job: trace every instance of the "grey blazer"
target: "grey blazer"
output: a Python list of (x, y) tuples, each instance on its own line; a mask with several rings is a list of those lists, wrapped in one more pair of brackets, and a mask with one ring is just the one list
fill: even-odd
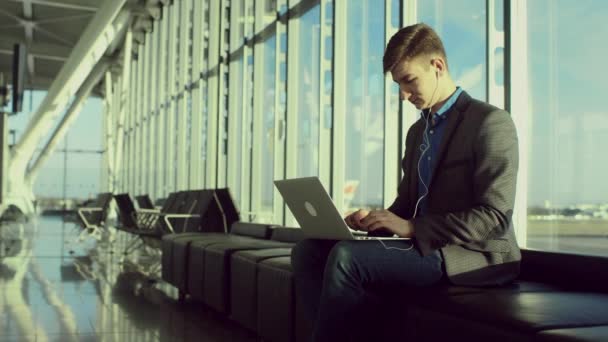
[(397, 198), (388, 209), (399, 216), (412, 221), (415, 231), (415, 242), (421, 254), (426, 255), (437, 249), (443, 254), (446, 277), (454, 285), (486, 286), (503, 284), (513, 280), (518, 275), (521, 256), (515, 237), (512, 222), (518, 164), (518, 145), (516, 129), (508, 112), (472, 98), (463, 91), (457, 101), (447, 113), (447, 121), (443, 139), (440, 145), (437, 163), (430, 183), (425, 216), (412, 218), (415, 204), (418, 198), (418, 179), (417, 162), (421, 156), (419, 150), (425, 125), (422, 119), (413, 124), (406, 137), (406, 149), (402, 164), (404, 176), (399, 185)]

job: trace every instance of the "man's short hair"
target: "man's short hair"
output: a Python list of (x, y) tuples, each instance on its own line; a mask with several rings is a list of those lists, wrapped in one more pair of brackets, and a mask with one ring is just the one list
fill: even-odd
[(400, 61), (409, 60), (418, 56), (426, 54), (427, 55), (438, 54), (444, 59), (447, 68), (447, 56), (442, 41), (434, 30), (429, 26), (423, 23), (419, 23), (414, 25), (408, 26), (401, 29), (391, 37), (387, 45), (383, 59), (384, 73), (391, 71)]

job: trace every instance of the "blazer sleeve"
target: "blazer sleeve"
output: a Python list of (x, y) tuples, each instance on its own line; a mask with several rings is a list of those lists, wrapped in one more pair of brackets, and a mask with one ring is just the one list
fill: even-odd
[(468, 210), (427, 215), (412, 220), (414, 227), (416, 242), (420, 251), (424, 255), (447, 245), (474, 243), (501, 236), (508, 230), (512, 219), (514, 205), (518, 162), (518, 141), (515, 127), (510, 115), (506, 112), (501, 110), (494, 110), (484, 117), (477, 134), (473, 148), (473, 206)]

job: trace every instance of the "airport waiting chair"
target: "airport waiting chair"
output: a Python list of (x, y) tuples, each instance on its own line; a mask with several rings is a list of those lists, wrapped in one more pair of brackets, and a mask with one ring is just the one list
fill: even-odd
[(137, 203), (140, 209), (156, 209), (156, 208), (149, 195), (147, 194), (142, 194), (144, 195), (139, 195), (135, 197)]
[(78, 241), (82, 241), (87, 233), (97, 239), (101, 238), (101, 228), (104, 224), (108, 214), (111, 202), (113, 197), (112, 193), (107, 192), (98, 194), (97, 199), (88, 205), (77, 209), (77, 216), (83, 228), (77, 239)]
[(189, 251), (189, 247), (192, 241), (200, 239), (206, 240), (212, 238), (217, 238), (222, 239), (234, 224), (239, 221), (239, 213), (228, 189), (225, 188), (221, 189), (212, 189), (202, 190), (200, 204), (203, 215), (200, 222), (201, 226), (200, 231), (189, 230), (191, 232), (165, 235), (162, 242), (162, 276), (164, 280), (180, 289), (186, 289), (187, 270), (185, 265), (188, 261)]

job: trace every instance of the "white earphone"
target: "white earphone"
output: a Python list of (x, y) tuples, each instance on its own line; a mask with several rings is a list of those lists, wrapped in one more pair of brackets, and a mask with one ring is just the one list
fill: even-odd
[[(425, 119), (425, 128), (423, 132), (423, 141), (420, 147), (421, 152), (419, 160), (417, 164), (417, 171), (418, 177), (422, 184), (424, 188), (424, 194), (420, 196), (416, 203), (414, 213), (412, 219), (416, 217), (420, 202), (427, 196), (429, 192), (428, 185), (425, 183), (420, 174), (420, 164), (423, 158), (425, 153), (430, 149), (430, 138), (428, 132), (430, 116), (432, 115), (433, 100), (435, 96), (436, 92), (438, 88), (439, 76), (439, 70), (436, 70), (436, 84), (435, 88), (431, 97), (430, 104), (427, 115)], [(388, 250), (391, 249), (403, 251), (410, 251), (413, 247), (413, 243), (406, 249), (394, 247), (389, 247), (385, 245), (383, 241), (379, 239), (378, 241), (381, 243), (384, 248)]]

